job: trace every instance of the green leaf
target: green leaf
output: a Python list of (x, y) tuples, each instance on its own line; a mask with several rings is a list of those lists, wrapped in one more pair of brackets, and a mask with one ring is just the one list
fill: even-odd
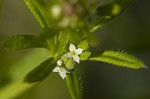
[(24, 0), (24, 1), (33, 14), (40, 24), (42, 28), (48, 28), (48, 21), (45, 15), (44, 14), (42, 6), (45, 7), (43, 6), (47, 4), (44, 3), (44, 0)]
[(81, 88), (81, 84), (77, 73), (76, 70), (72, 70), (71, 73), (67, 73), (66, 77), (66, 81), (70, 95), (71, 95), (72, 99), (82, 99), (82, 93)]
[[(61, 14), (61, 4), (60, 6), (61, 1), (59, 0), (54, 0), (56, 1), (50, 0), (24, 0), (24, 1), (33, 14), (34, 16), (38, 21), (43, 29), (47, 29), (49, 28), (54, 24), (58, 24), (59, 21), (60, 23)], [(60, 10), (60, 12), (57, 13), (59, 13), (58, 17), (56, 14), (55, 16), (55, 9)]]
[(48, 59), (43, 62), (37, 67), (27, 74), (27, 76), (26, 76), (24, 81), (30, 83), (32, 83), (40, 81), (44, 79), (49, 75), (56, 65), (54, 62), (54, 59), (52, 58), (50, 58)]
[(60, 32), (56, 34), (52, 37), (46, 41), (49, 47), (50, 54), (57, 59), (58, 58), (60, 58), (64, 51), (66, 47), (66, 45), (68, 42), (69, 37), (69, 33), (65, 32)]
[(80, 60), (84, 61), (87, 60), (88, 60), (89, 56), (90, 58), (91, 52), (86, 51), (88, 52), (83, 52), (80, 56)]
[(61, 32), (59, 35), (58, 41), (57, 45), (59, 46), (55, 46), (55, 49), (59, 51), (58, 52), (61, 54), (57, 56), (59, 56), (62, 55), (65, 49), (67, 44), (68, 44), (69, 34), (70, 33), (65, 32)]
[(38, 39), (36, 36), (32, 35), (15, 35), (17, 36), (12, 36), (5, 39), (2, 43), (3, 46), (9, 50), (17, 50), (31, 48), (46, 48), (46, 44)]
[(124, 67), (137, 69), (141, 68), (145, 68), (145, 67), (144, 63), (140, 60), (128, 54), (122, 52), (116, 51), (105, 51), (103, 52), (92, 52), (92, 53), (89, 59), (91, 61), (99, 61), (104, 62), (118, 66), (120, 66)]
[(83, 41), (79, 43), (78, 48), (83, 48), (81, 49), (85, 50), (89, 49), (89, 45), (87, 40), (83, 40)]
[(98, 29), (100, 28), (105, 24), (109, 22), (119, 15), (129, 7), (135, 0), (113, 0), (115, 1), (110, 4), (103, 6), (99, 6), (97, 9), (96, 15), (97, 15), (95, 20), (93, 21), (93, 25), (94, 25), (90, 31), (93, 32)]

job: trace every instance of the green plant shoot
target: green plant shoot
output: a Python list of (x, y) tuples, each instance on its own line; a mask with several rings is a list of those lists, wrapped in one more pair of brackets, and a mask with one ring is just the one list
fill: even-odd
[(24, 0), (24, 2), (27, 6), (35, 18), (39, 23), (43, 31), (34, 35), (17, 35), (9, 37), (3, 40), (2, 44), (5, 49), (10, 50), (19, 50), (31, 48), (40, 48), (45, 49), (48, 53), (49, 58), (42, 62), (36, 67), (32, 70), (23, 78), (24, 83), (35, 83), (39, 82), (43, 80), (52, 73), (58, 73), (66, 83), (71, 97), (74, 99), (83, 99), (82, 92), (82, 80), (79, 80), (78, 71), (75, 67), (83, 61), (94, 61), (103, 62), (114, 65), (134, 69), (138, 69), (146, 67), (142, 61), (126, 53), (118, 51), (106, 50), (108, 51), (91, 51), (92, 42), (94, 41), (95, 37), (94, 33), (95, 31), (111, 21), (118, 16), (128, 8), (135, 0), (113, 0), (110, 4), (101, 5), (100, 0), (63, 0), (65, 1), (59, 0)]

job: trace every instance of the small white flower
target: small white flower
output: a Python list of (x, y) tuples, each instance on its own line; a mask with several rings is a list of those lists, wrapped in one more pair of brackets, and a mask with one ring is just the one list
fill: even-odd
[(61, 66), (62, 65), (62, 61), (60, 60), (57, 61), (57, 66)]
[(76, 49), (76, 47), (72, 44), (70, 44), (69, 49), (71, 51), (64, 55), (69, 58), (73, 58), (74, 61), (78, 63), (79, 63), (80, 59), (79, 55), (83, 52), (83, 49), (80, 48)]
[(65, 79), (66, 75), (66, 73), (71, 73), (69, 72), (64, 68), (62, 67), (58, 67), (58, 66), (54, 68), (53, 71), (54, 72), (58, 72), (58, 74), (63, 78), (61, 79)]
[(53, 72), (59, 72), (60, 67), (55, 67), (53, 70)]

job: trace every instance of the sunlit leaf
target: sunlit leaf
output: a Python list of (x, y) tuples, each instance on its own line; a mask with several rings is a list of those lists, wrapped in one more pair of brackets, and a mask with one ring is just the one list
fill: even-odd
[(72, 99), (82, 99), (81, 85), (77, 72), (74, 70), (72, 70), (71, 73), (67, 73), (66, 77), (66, 81), (70, 95), (71, 95)]
[(129, 7), (135, 0), (113, 0), (115, 1), (109, 4), (110, 5), (100, 6), (98, 7), (96, 13), (96, 17), (95, 21), (93, 18), (93, 26), (91, 30), (91, 32), (93, 32), (98, 29), (100, 28), (105, 24), (109, 22), (113, 19), (119, 15)]
[(5, 39), (2, 43), (2, 44), (6, 49), (11, 50), (17, 50), (31, 48), (46, 48), (46, 44), (38, 39), (36, 36), (32, 35), (15, 35), (17, 36), (12, 36)]
[(91, 56), (90, 56), (89, 60), (94, 61), (99, 61), (111, 64), (118, 66), (120, 66), (124, 67), (137, 69), (141, 68), (145, 68), (145, 67), (144, 63), (140, 60), (128, 54), (122, 52), (116, 51), (106, 51), (102, 52), (92, 52)]
[(40, 81), (44, 79), (49, 75), (56, 65), (57, 64), (52, 63), (54, 62), (53, 59), (54, 58), (50, 58), (48, 59), (43, 62), (38, 66), (37, 67), (27, 74), (27, 76), (26, 76), (24, 81), (30, 83), (32, 83)]

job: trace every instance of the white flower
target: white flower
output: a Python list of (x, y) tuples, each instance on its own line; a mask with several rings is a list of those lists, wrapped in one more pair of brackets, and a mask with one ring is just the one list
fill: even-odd
[(62, 65), (62, 61), (60, 60), (57, 61), (57, 66), (61, 66)]
[(78, 63), (79, 63), (80, 59), (79, 55), (83, 52), (83, 49), (80, 48), (76, 49), (76, 47), (72, 44), (70, 44), (69, 49), (71, 51), (64, 55), (69, 58), (73, 58), (74, 61)]
[(66, 73), (71, 73), (69, 72), (64, 68), (62, 67), (58, 67), (58, 66), (54, 68), (53, 71), (54, 72), (58, 72), (58, 74), (63, 78), (61, 79), (65, 79), (66, 75)]
[[(71, 51), (65, 54), (60, 58), (62, 59), (57, 61), (57, 65), (53, 70), (53, 72), (58, 72), (58, 74), (63, 78), (61, 79), (65, 79), (66, 75), (66, 73), (71, 73), (67, 70), (72, 69), (74, 68), (74, 64), (75, 62), (79, 63), (80, 59), (79, 55), (83, 52), (83, 49), (80, 48), (76, 49), (76, 47), (72, 44), (70, 44), (69, 49)], [(62, 61), (65, 66), (66, 64), (66, 68), (65, 68), (60, 65), (62, 65)]]

